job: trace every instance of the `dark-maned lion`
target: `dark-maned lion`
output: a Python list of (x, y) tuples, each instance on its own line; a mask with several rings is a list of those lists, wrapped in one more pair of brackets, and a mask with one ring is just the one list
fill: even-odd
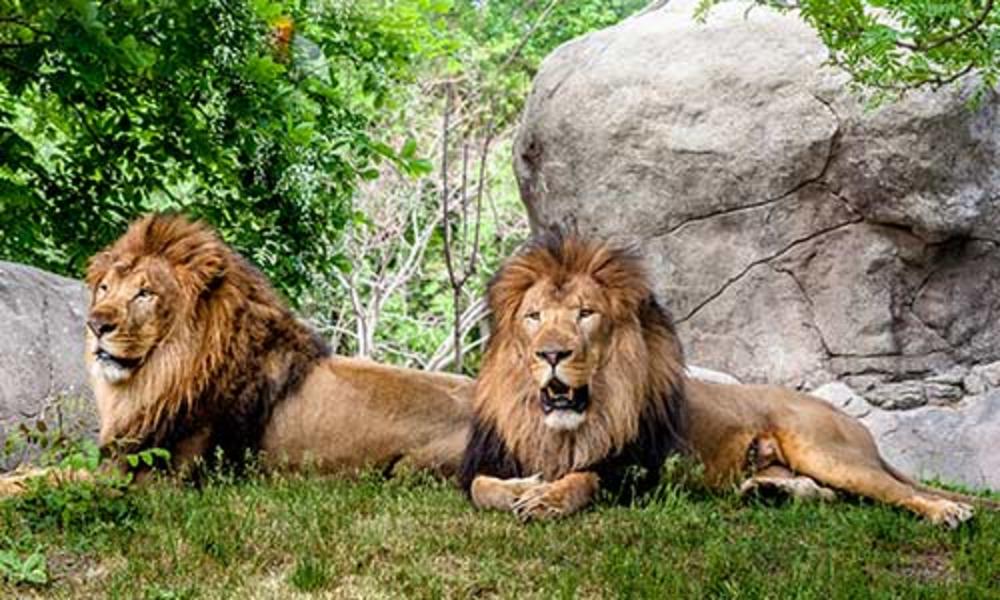
[(682, 353), (670, 321), (654, 299), (635, 258), (610, 248), (555, 237), (542, 240), (508, 261), (490, 284), (488, 298), (495, 322), (477, 384), (472, 432), (463, 463), (461, 482), (477, 506), (513, 510), (525, 519), (565, 515), (588, 505), (600, 487), (625, 500), (657, 485), (666, 456), (682, 447), (686, 417)]
[[(174, 468), (184, 470), (193, 461), (221, 449), (227, 458), (242, 459), (247, 452), (263, 451), (266, 464), (295, 467), (310, 463), (321, 471), (344, 472), (371, 466), (384, 468), (401, 460), (415, 467), (451, 475), (458, 469), (468, 430), (473, 382), (465, 377), (421, 372), (332, 355), (324, 341), (289, 312), (261, 273), (219, 239), (207, 226), (178, 216), (156, 215), (137, 220), (120, 239), (92, 259), (85, 279), (92, 293), (87, 328), (86, 354), (100, 419), (99, 443), (127, 453), (157, 447), (169, 450)], [(0, 480), (0, 493), (17, 492), (32, 473)]]
[(476, 506), (513, 511), (525, 520), (567, 515), (588, 505), (602, 487), (625, 499), (654, 485), (667, 453), (678, 450), (692, 454), (703, 462), (705, 483), (718, 490), (738, 485), (743, 492), (766, 488), (801, 497), (834, 498), (832, 488), (903, 507), (938, 523), (953, 527), (973, 516), (972, 502), (995, 503), (926, 487), (899, 473), (882, 459), (871, 435), (860, 422), (819, 399), (777, 387), (713, 384), (685, 377), (682, 351), (669, 318), (654, 300), (650, 285), (634, 255), (605, 245), (555, 236), (542, 239), (505, 263), (490, 285), (489, 299), (495, 326), (484, 360), (474, 403), (474, 421), (460, 480)]

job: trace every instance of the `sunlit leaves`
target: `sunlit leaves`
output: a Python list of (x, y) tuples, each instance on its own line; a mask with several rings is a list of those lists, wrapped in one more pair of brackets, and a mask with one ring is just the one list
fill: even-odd
[[(126, 223), (142, 211), (177, 209), (208, 219), (291, 295), (334, 264), (333, 245), (348, 216), (351, 196), (359, 179), (371, 176), (375, 162), (395, 154), (376, 150), (372, 124), (421, 55), (420, 40), (431, 38), (423, 11), (437, 9), (423, 0), (321, 2), (252, 0), (193, 0), (186, 2), (67, 0), (0, 0), (0, 258), (26, 262), (68, 274), (78, 274), (89, 255), (121, 233)], [(283, 22), (292, 51), (282, 53), (274, 27)]]
[[(996, 86), (1000, 68), (1000, 5), (993, 0), (805, 0), (797, 2), (778, 0), (758, 0), (759, 4), (772, 6), (782, 10), (796, 10), (813, 27), (829, 50), (831, 62), (847, 70), (859, 86), (873, 92), (877, 98), (889, 97), (916, 87), (945, 85), (971, 72), (980, 75), (980, 94)], [(701, 0), (698, 15), (705, 17), (710, 7), (720, 0)]]

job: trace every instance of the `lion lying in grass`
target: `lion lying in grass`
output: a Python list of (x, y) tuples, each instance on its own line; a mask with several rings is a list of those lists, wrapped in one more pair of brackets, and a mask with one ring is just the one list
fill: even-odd
[[(446, 475), (457, 471), (467, 435), (473, 382), (463, 377), (405, 369), (332, 355), (325, 342), (289, 312), (262, 274), (218, 238), (207, 226), (176, 216), (153, 215), (133, 223), (121, 238), (91, 260), (85, 279), (92, 295), (87, 324), (86, 357), (100, 417), (99, 444), (122, 454), (153, 448), (168, 449), (173, 469), (185, 472), (194, 461), (210, 458), (219, 448), (228, 459), (242, 460), (246, 454), (262, 452), (266, 465), (293, 469), (310, 463), (322, 472), (347, 472), (368, 467), (388, 468), (399, 461)], [(34, 471), (0, 479), (0, 495), (18, 493), (27, 479), (44, 474), (56, 480), (89, 477), (86, 472)]]
[(588, 506), (600, 489), (625, 500), (656, 485), (665, 459), (672, 452), (692, 453), (704, 466), (704, 483), (720, 491), (737, 485), (743, 493), (767, 488), (801, 498), (834, 499), (834, 489), (906, 508), (938, 524), (954, 527), (973, 516), (973, 501), (996, 507), (996, 503), (926, 487), (901, 474), (882, 458), (871, 435), (860, 422), (819, 399), (778, 387), (714, 384), (686, 377), (682, 350), (671, 321), (652, 296), (651, 287), (635, 257), (605, 245), (555, 237), (542, 240), (508, 261), (491, 283), (488, 295), (495, 325), (482, 366), (474, 404), (474, 422), (462, 469), (461, 481), (476, 506), (512, 511), (525, 520), (564, 516)]

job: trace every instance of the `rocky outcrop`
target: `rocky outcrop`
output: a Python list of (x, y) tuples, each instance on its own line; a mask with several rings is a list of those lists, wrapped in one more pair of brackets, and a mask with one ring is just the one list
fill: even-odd
[(692, 20), (693, 0), (678, 0), (564, 45), (543, 63), (525, 111), (513, 157), (523, 197), (535, 229), (557, 225), (639, 246), (654, 277), (658, 295), (675, 316), (692, 362), (734, 374), (745, 381), (781, 383), (806, 388), (837, 380), (848, 382), (872, 401), (892, 409), (952, 402), (966, 394), (963, 379), (973, 365), (1000, 360), (1000, 247), (1000, 122), (995, 94), (973, 110), (969, 104), (971, 85), (912, 93), (900, 102), (869, 111), (846, 87), (846, 76), (824, 66), (826, 50), (800, 18), (743, 2), (726, 2), (713, 9), (704, 25)]
[[(0, 262), (0, 319), (4, 333), (0, 337), (0, 449), (9, 432), (19, 424), (34, 421), (44, 415), (50, 423), (62, 422), (64, 426), (70, 427), (69, 421), (92, 420), (93, 416), (84, 362), (84, 332), (87, 298), (84, 286), (79, 282), (24, 266)], [(11, 456), (4, 460), (0, 452), (0, 467), (10, 464)]]
[(997, 450), (997, 442), (1000, 438), (1000, 390), (995, 389), (986, 394), (969, 397), (948, 406), (926, 406), (912, 410), (886, 410), (870, 404), (844, 383), (835, 382), (818, 388), (813, 393), (861, 419), (877, 439), (881, 453), (890, 463), (908, 474), (926, 480), (934, 480), (980, 488), (1000, 489), (1000, 454)]

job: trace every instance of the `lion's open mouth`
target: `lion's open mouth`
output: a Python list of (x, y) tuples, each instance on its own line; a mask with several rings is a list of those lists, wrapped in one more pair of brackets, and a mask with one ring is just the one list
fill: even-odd
[(103, 363), (115, 366), (123, 370), (131, 371), (138, 367), (141, 362), (142, 358), (128, 358), (116, 356), (111, 354), (105, 350), (99, 348), (95, 352), (95, 356), (97, 360)]
[(543, 413), (547, 415), (557, 410), (567, 410), (583, 414), (589, 403), (589, 386), (584, 386), (572, 389), (557, 378), (553, 378), (547, 387), (541, 390), (540, 397)]

